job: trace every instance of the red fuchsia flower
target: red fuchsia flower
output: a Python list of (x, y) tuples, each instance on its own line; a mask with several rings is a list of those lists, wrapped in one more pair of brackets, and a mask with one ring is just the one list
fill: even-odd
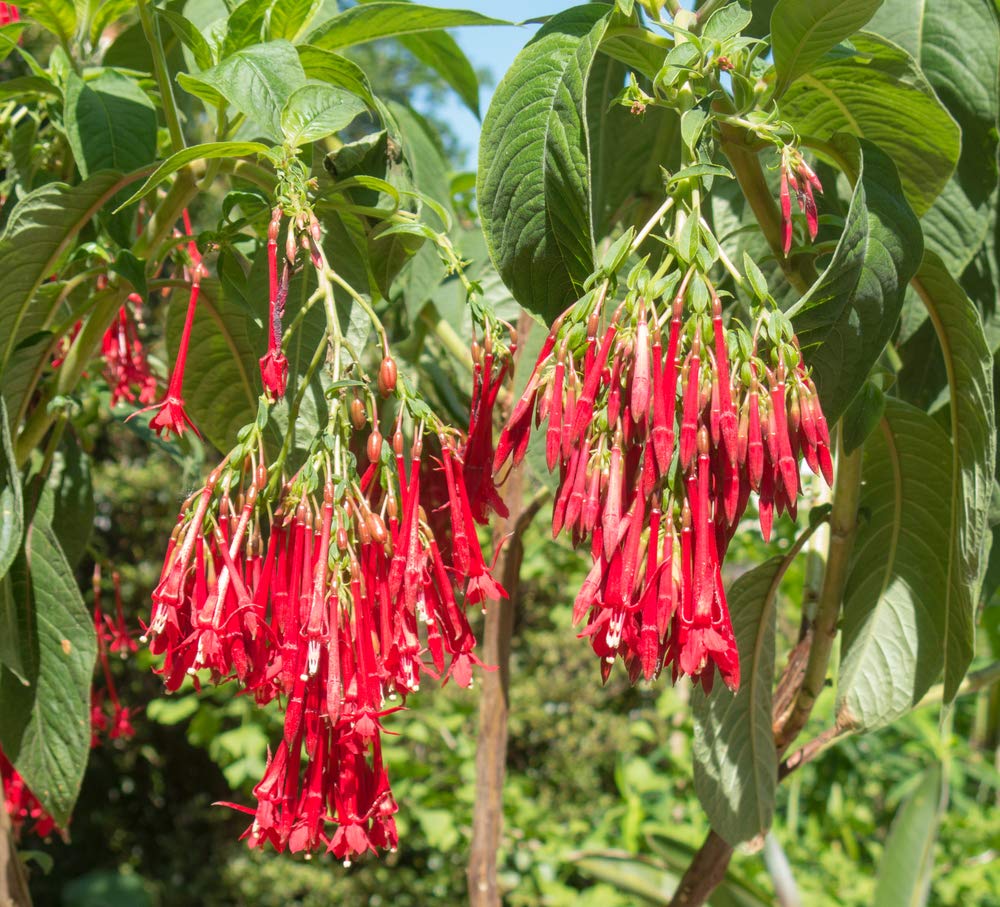
[(269, 224), (267, 245), (269, 284), (268, 345), (267, 353), (260, 360), (260, 365), (263, 387), (271, 399), (279, 399), (285, 395), (288, 376), (288, 362), (281, 349), (282, 322), (288, 289), (289, 267), (287, 263), (284, 268), (281, 281), (279, 286), (277, 263), (277, 242), (282, 216), (282, 209), (275, 207)]
[(102, 609), (100, 565), (95, 565), (93, 577), (94, 603), (93, 617), (98, 647), (98, 659), (104, 684), (103, 688), (95, 684), (91, 697), (91, 726), (92, 732), (91, 747), (99, 745), (101, 734), (106, 733), (112, 739), (134, 736), (134, 728), (130, 722), (136, 711), (123, 706), (119, 697), (110, 665), (109, 652), (118, 651), (124, 659), (129, 651), (136, 651), (136, 646), (125, 623), (121, 605), (119, 576), (117, 572), (112, 573), (116, 600), (116, 614), (114, 618)]
[[(382, 457), (383, 441), (377, 430), (368, 431), (364, 405), (354, 406), (346, 391), (333, 408), (350, 410), (351, 420), (334, 419), (330, 428), (350, 434), (340, 439), (369, 463), (360, 475), (353, 471), (353, 458), (334, 464), (322, 438), (309, 475), (297, 474), (282, 484), (271, 482), (261, 439), (224, 460), (185, 504), (169, 543), (146, 634), (152, 652), (164, 656), (160, 669), (168, 690), (177, 689), (185, 678), (237, 679), (262, 705), (278, 698), (286, 702), (283, 734), (254, 793), (257, 805), (224, 804), (254, 817), (243, 837), (250, 846), (304, 852), (327, 851), (348, 862), (359, 854), (396, 847), (395, 806), (380, 748), (383, 721), (419, 689), (423, 673), (471, 685), (475, 640), (465, 611), (469, 604), (502, 592), (491, 579), (478, 541), (456, 443), (442, 431), (439, 468), (423, 467), (424, 430), (418, 423), (408, 449), (398, 421), (390, 458)], [(439, 529), (442, 513), (449, 513), (450, 534)]]
[(814, 192), (822, 193), (823, 189), (819, 179), (797, 150), (789, 145), (782, 150), (780, 199), (783, 233), (783, 249), (786, 257), (791, 249), (792, 238), (791, 195), (794, 192), (798, 207), (806, 216), (808, 232), (811, 240), (815, 239), (818, 231), (818, 214)]
[[(123, 399), (133, 402), (150, 403), (156, 399), (158, 388), (157, 382), (150, 369), (145, 349), (138, 336), (136, 323), (127, 304), (121, 307), (116, 318), (109, 327), (102, 340), (105, 379), (111, 389), (111, 407), (115, 406)], [(133, 293), (127, 298), (138, 314), (142, 304), (141, 296)]]
[(0, 788), (13, 829), (15, 837), (18, 841), (26, 829), (41, 838), (47, 838), (54, 831), (65, 839), (66, 831), (58, 827), (55, 822), (28, 787), (24, 780), (0, 749)]
[(508, 510), (498, 493), (493, 475), (494, 447), (494, 411), (500, 390), (509, 371), (514, 347), (496, 356), (491, 335), (487, 332), (482, 349), (475, 343), (473, 349), (473, 388), (467, 437), (458, 454), (462, 464), (462, 473), (471, 513), (475, 521), (484, 525), (488, 523), (490, 509), (505, 519), (508, 515)]
[(0, 27), (7, 25), (13, 22), (17, 22), (20, 18), (19, 10), (16, 5), (4, 2), (0, 2)]
[(128, 418), (133, 418), (141, 413), (155, 411), (149, 425), (161, 437), (164, 433), (182, 436), (186, 428), (190, 428), (200, 438), (200, 434), (185, 410), (183, 396), (184, 372), (200, 288), (200, 283), (204, 275), (204, 270), (200, 262), (194, 265), (191, 274), (191, 289), (185, 321), (177, 354), (164, 399), (160, 403), (145, 407), (131, 414)]
[[(758, 336), (733, 337), (742, 327), (723, 322), (721, 300), (706, 278), (712, 309), (684, 315), (693, 268), (683, 278), (672, 301), (630, 297), (618, 305), (602, 327), (608, 307), (599, 293), (585, 298), (561, 315), (549, 332), (526, 388), (498, 440), (494, 470), (523, 457), (533, 425), (544, 426), (546, 457), (560, 479), (553, 506), (553, 535), (568, 532), (575, 544), (589, 547), (593, 565), (575, 599), (573, 617), (600, 659), (603, 679), (620, 656), (632, 681), (653, 678), (669, 665), (674, 679), (684, 674), (711, 690), (716, 672), (732, 690), (739, 686), (740, 666), (722, 579), (722, 561), (753, 491), (758, 493), (761, 530), (768, 537), (775, 513), (795, 513), (801, 459), (831, 482), (829, 435), (812, 382), (792, 335), (770, 338), (767, 360), (758, 353)], [(563, 443), (569, 423), (571, 443)]]

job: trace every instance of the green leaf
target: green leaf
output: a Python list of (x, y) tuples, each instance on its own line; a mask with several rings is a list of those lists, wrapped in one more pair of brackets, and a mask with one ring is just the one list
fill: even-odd
[(917, 220), (903, 198), (893, 164), (879, 148), (866, 141), (858, 142), (847, 136), (837, 136), (830, 142), (858, 175), (841, 238), (826, 270), (800, 301), (788, 310), (807, 361), (812, 368), (827, 419), (832, 423), (836, 421), (859, 390), (894, 329), (903, 301), (906, 285), (918, 268), (921, 252), (921, 234)]
[(103, 172), (72, 188), (58, 183), (48, 184), (26, 195), (14, 208), (0, 239), (0, 318), (0, 379), (4, 376), (17, 344), (40, 327), (33, 315), (48, 296), (38, 293), (42, 284), (58, 270), (62, 258), (77, 234), (114, 194), (130, 182), (131, 178)]
[(956, 553), (949, 557), (949, 583), (963, 592), (946, 601), (945, 702), (954, 697), (973, 655), (973, 609), (986, 567), (987, 522), (996, 461), (996, 426), (993, 399), (993, 361), (977, 309), (934, 254), (927, 252), (913, 284), (926, 306), (939, 341), (948, 379), (951, 404), (949, 414), (952, 446), (949, 467), (952, 504), (948, 522), (951, 548)]
[(771, 36), (776, 78), (775, 83), (774, 98), (780, 97), (794, 80), (811, 71), (824, 55), (842, 41), (864, 27), (881, 4), (883, 0), (810, 0), (804, 3), (799, 0), (780, 0), (771, 14)]
[(139, 200), (158, 186), (170, 176), (190, 163), (199, 160), (242, 157), (265, 153), (269, 150), (267, 146), (256, 142), (217, 142), (191, 146), (170, 156), (153, 172), (140, 189), (121, 204), (117, 210), (125, 208)]
[(883, 416), (886, 398), (882, 389), (870, 378), (864, 384), (848, 408), (843, 417), (843, 426), (842, 445), (845, 454), (849, 454), (862, 445), (878, 426)]
[(66, 89), (64, 115), (67, 138), (82, 176), (86, 177), (100, 170), (112, 169), (124, 172), (139, 168), (155, 158), (157, 127), (155, 108), (146, 94), (133, 79), (113, 70), (104, 70), (97, 78), (85, 81), (74, 73), (70, 75)]
[(22, 11), (56, 36), (62, 45), (68, 45), (72, 40), (77, 30), (77, 17), (75, 4), (61, 0), (22, 0), (18, 5)]
[(692, 693), (692, 707), (695, 723), (693, 747), (695, 789), (714, 830), (734, 846), (768, 830), (772, 821), (777, 783), (777, 758), (772, 729), (772, 692), (775, 658), (775, 596), (786, 565), (783, 557), (775, 557), (737, 578), (727, 595), (740, 657), (741, 686), (736, 695), (722, 689), (708, 696), (698, 687)]
[(431, 31), (423, 33), (400, 36), (398, 41), (421, 62), (440, 75), (455, 92), (476, 117), (480, 117), (479, 100), (479, 82), (475, 70), (455, 40), (446, 31)]
[(210, 69), (214, 63), (214, 55), (211, 47), (200, 30), (188, 19), (176, 12), (166, 9), (158, 9), (158, 14), (166, 20), (177, 37), (186, 48), (190, 51), (197, 66), (202, 70)]
[(876, 143), (895, 162), (907, 200), (919, 216), (926, 212), (945, 186), (959, 158), (961, 135), (958, 126), (939, 100), (912, 58), (902, 49), (876, 35), (861, 33), (852, 39), (856, 54), (827, 56), (787, 91), (779, 106), (783, 117), (787, 119), (800, 135), (826, 142), (837, 131), (846, 131)]
[(23, 520), (23, 503), (21, 481), (15, 458), (5, 399), (0, 395), (0, 578), (6, 575), (20, 548), (24, 529)]
[(18, 41), (22, 33), (27, 27), (28, 23), (24, 21), (12, 22), (0, 28), (0, 62), (6, 59), (8, 55), (18, 47)]
[(18, 552), (8, 571), (0, 580), (0, 673), (5, 667), (23, 684), (31, 683), (37, 669), (37, 656), (32, 638), (32, 628), (29, 621), (30, 611), (27, 600), (29, 592), (25, 552), (22, 547)]
[(146, 261), (138, 258), (130, 249), (121, 249), (109, 267), (112, 271), (125, 279), (141, 297), (146, 298), (148, 293), (145, 269)]
[(365, 103), (354, 95), (342, 89), (322, 84), (309, 84), (292, 93), (281, 113), (281, 127), (286, 141), (295, 148), (324, 138), (345, 128), (357, 117), (368, 111)]
[(364, 72), (357, 64), (338, 54), (308, 45), (302, 45), (297, 48), (301, 63), (308, 78), (315, 79), (340, 87), (363, 99), (370, 108), (375, 109), (377, 105), (368, 79)]
[(522, 306), (550, 320), (578, 296), (578, 287), (593, 270), (594, 256), (589, 180), (591, 147), (586, 126), (585, 100), (588, 80), (600, 43), (610, 23), (607, 6), (589, 3), (552, 17), (516, 59), (497, 88), (483, 124), (477, 193), (490, 256), (504, 281)]
[(280, 0), (271, 6), (269, 22), (269, 36), (273, 39), (283, 39), (294, 42), (300, 34), (309, 24), (323, 4), (322, 0)]
[(924, 771), (916, 787), (901, 807), (893, 823), (879, 866), (878, 880), (872, 907), (920, 907), (927, 903), (934, 864), (934, 847), (938, 833), (944, 801), (943, 785), (944, 781), (941, 765), (936, 763)]
[(85, 553), (91, 534), (96, 513), (90, 457), (83, 451), (77, 439), (71, 437), (63, 443), (53, 459), (53, 463), (36, 511), (50, 524), (70, 567), (76, 567)]
[(863, 466), (864, 486), (859, 504), (862, 517), (844, 597), (842, 656), (837, 689), (838, 723), (864, 730), (885, 726), (914, 707), (940, 675), (945, 658), (947, 613), (961, 602), (963, 609), (971, 606), (969, 591), (949, 575), (952, 547), (949, 522), (951, 508), (950, 441), (930, 415), (889, 397), (881, 424), (865, 445)]
[(275, 141), (281, 141), (281, 113), (293, 92), (305, 85), (306, 77), (295, 47), (287, 41), (280, 40), (251, 46), (234, 53), (217, 65), (196, 75), (178, 74), (178, 83), (187, 91), (216, 106), (221, 97), (263, 130), (266, 137)]
[(438, 8), (402, 2), (376, 2), (357, 5), (329, 19), (308, 35), (306, 43), (328, 50), (335, 50), (384, 38), (462, 26), (507, 25), (512, 23), (470, 11)]
[(23, 100), (36, 95), (48, 95), (59, 97), (60, 92), (57, 86), (47, 79), (36, 76), (22, 76), (2, 81), (0, 85), (0, 101), (11, 99)]
[(242, 49), (259, 43), (262, 39), (265, 20), (271, 0), (243, 0), (233, 8), (226, 22), (221, 57), (225, 60)]
[(1000, 67), (1000, 29), (989, 2), (982, 0), (952, 0), (931, 2), (908, 0), (886, 0), (868, 28), (901, 46), (911, 54), (937, 95), (961, 127), (962, 147), (957, 169), (934, 204), (921, 218), (927, 247), (938, 253), (950, 273), (960, 276), (990, 234), (997, 210), (997, 121), (1000, 114), (1000, 93), (997, 74)]
[(750, 23), (752, 19), (752, 12), (733, 2), (722, 7), (710, 16), (705, 24), (701, 34), (704, 39), (715, 41), (725, 41), (741, 33)]
[(90, 689), (97, 648), (93, 623), (80, 594), (76, 581), (50, 525), (38, 517), (27, 534), (26, 547), (30, 587), (31, 616), (37, 648), (37, 666), (27, 686), (6, 669), (0, 669), (0, 745), (33, 792), (58, 825), (66, 826), (79, 791), (90, 748)]

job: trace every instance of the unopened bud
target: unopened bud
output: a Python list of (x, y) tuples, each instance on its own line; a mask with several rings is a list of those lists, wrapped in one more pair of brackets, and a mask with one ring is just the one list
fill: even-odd
[(377, 381), (379, 393), (383, 397), (387, 397), (394, 392), (397, 380), (397, 367), (394, 359), (390, 356), (386, 356), (382, 361), (379, 372)]

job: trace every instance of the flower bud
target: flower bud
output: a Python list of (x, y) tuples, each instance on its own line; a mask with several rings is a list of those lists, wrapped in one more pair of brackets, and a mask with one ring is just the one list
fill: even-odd
[(397, 367), (394, 359), (390, 356), (386, 356), (382, 361), (378, 376), (378, 388), (379, 392), (382, 397), (387, 397), (394, 392), (397, 380)]

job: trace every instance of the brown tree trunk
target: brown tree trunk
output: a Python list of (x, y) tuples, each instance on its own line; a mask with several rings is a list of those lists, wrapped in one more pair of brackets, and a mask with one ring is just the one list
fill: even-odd
[(511, 535), (498, 559), (496, 575), (508, 593), (509, 599), (489, 605), (486, 615), (482, 658), (486, 665), (496, 666), (496, 671), (484, 672), (480, 700), (476, 766), (476, 785), (472, 840), (467, 871), (470, 907), (498, 907), (501, 901), (497, 878), (497, 860), (503, 827), (503, 798), (508, 732), (509, 657), (515, 610), (519, 594), (519, 574), (523, 554), (522, 531), (519, 526), (524, 510), (522, 473), (518, 470), (509, 478), (505, 497), (510, 514), (495, 536), (497, 543), (506, 535)]

